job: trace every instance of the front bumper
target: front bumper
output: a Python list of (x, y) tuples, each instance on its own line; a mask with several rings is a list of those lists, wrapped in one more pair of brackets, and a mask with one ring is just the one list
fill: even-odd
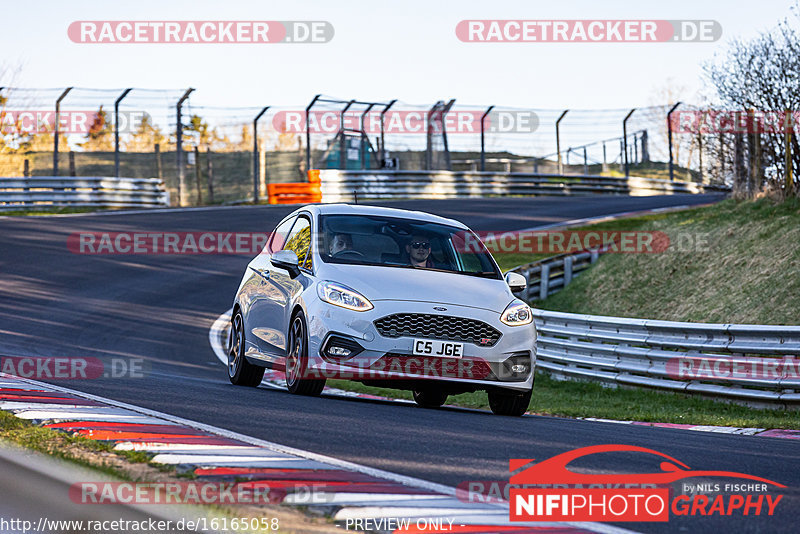
[[(306, 303), (306, 314), (309, 324), (309, 371), (321, 377), (381, 382), (390, 381), (441, 381), (462, 385), (464, 390), (502, 388), (524, 391), (532, 389), (535, 366), (536, 330), (534, 324), (514, 327), (507, 326), (500, 321), (500, 313), (477, 308), (437, 303), (381, 300), (373, 301), (374, 308), (366, 312), (351, 311), (315, 299)], [(426, 336), (383, 337), (372, 323), (377, 319), (398, 313), (438, 314), (478, 320), (490, 325), (501, 333), (500, 339), (492, 346), (482, 346), (464, 341), (463, 358), (444, 358), (432, 356), (413, 356), (412, 341)], [(350, 347), (354, 353), (348, 357), (333, 357), (323, 350), (328, 348), (333, 337), (351, 341)], [(528, 371), (522, 374), (510, 372), (511, 363), (528, 361)], [(434, 311), (434, 305), (448, 308), (445, 312)]]

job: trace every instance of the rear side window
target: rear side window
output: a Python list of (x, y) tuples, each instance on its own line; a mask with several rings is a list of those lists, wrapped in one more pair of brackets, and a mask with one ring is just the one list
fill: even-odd
[(288, 234), (292, 226), (296, 219), (296, 217), (292, 217), (281, 223), (273, 232), (268, 247), (268, 251), (271, 253), (283, 249)]
[(311, 231), (310, 222), (304, 217), (300, 217), (292, 229), (283, 248), (285, 250), (291, 250), (296, 253), (299, 261), (298, 263), (301, 268), (312, 269), (312, 254), (310, 253), (311, 239)]

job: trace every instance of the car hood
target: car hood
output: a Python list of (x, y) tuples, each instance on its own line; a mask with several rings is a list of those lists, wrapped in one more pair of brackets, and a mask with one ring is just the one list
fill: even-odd
[(417, 269), (382, 266), (374, 266), (327, 264), (323, 278), (342, 283), (356, 290), (372, 301), (392, 300), (401, 301), (419, 301), (478, 308), (501, 313), (514, 298), (504, 280), (490, 279), (460, 274)]

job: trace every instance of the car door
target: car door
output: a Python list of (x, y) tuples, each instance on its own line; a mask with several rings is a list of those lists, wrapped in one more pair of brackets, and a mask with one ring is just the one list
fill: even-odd
[(258, 341), (260, 350), (268, 355), (284, 356), (287, 346), (286, 336), (292, 307), (296, 297), (304, 288), (304, 283), (309, 283), (306, 274), (311, 272), (311, 223), (308, 215), (300, 215), (294, 223), (281, 250), (292, 250), (297, 254), (302, 271), (300, 275), (293, 278), (288, 271), (271, 264), (263, 266), (261, 273), (262, 281), (262, 288), (260, 292), (262, 296), (250, 311), (258, 325), (252, 329)]
[[(267, 334), (264, 315), (269, 308), (269, 302), (272, 297), (271, 293), (273, 289), (267, 282), (269, 278), (271, 265), (270, 261), (271, 253), (282, 249), (292, 228), (298, 216), (292, 216), (281, 222), (272, 233), (263, 251), (249, 263), (247, 269), (248, 278), (244, 284), (240, 293), (243, 298), (245, 328), (248, 333), (247, 338), (261, 351), (269, 351), (270, 344), (262, 340)], [(261, 358), (271, 362), (275, 358)]]

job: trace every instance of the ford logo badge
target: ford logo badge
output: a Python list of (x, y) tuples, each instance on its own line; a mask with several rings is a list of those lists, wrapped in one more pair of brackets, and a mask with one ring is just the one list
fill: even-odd
[(447, 311), (447, 308), (438, 306), (432, 308), (435, 310), (440, 311)]

